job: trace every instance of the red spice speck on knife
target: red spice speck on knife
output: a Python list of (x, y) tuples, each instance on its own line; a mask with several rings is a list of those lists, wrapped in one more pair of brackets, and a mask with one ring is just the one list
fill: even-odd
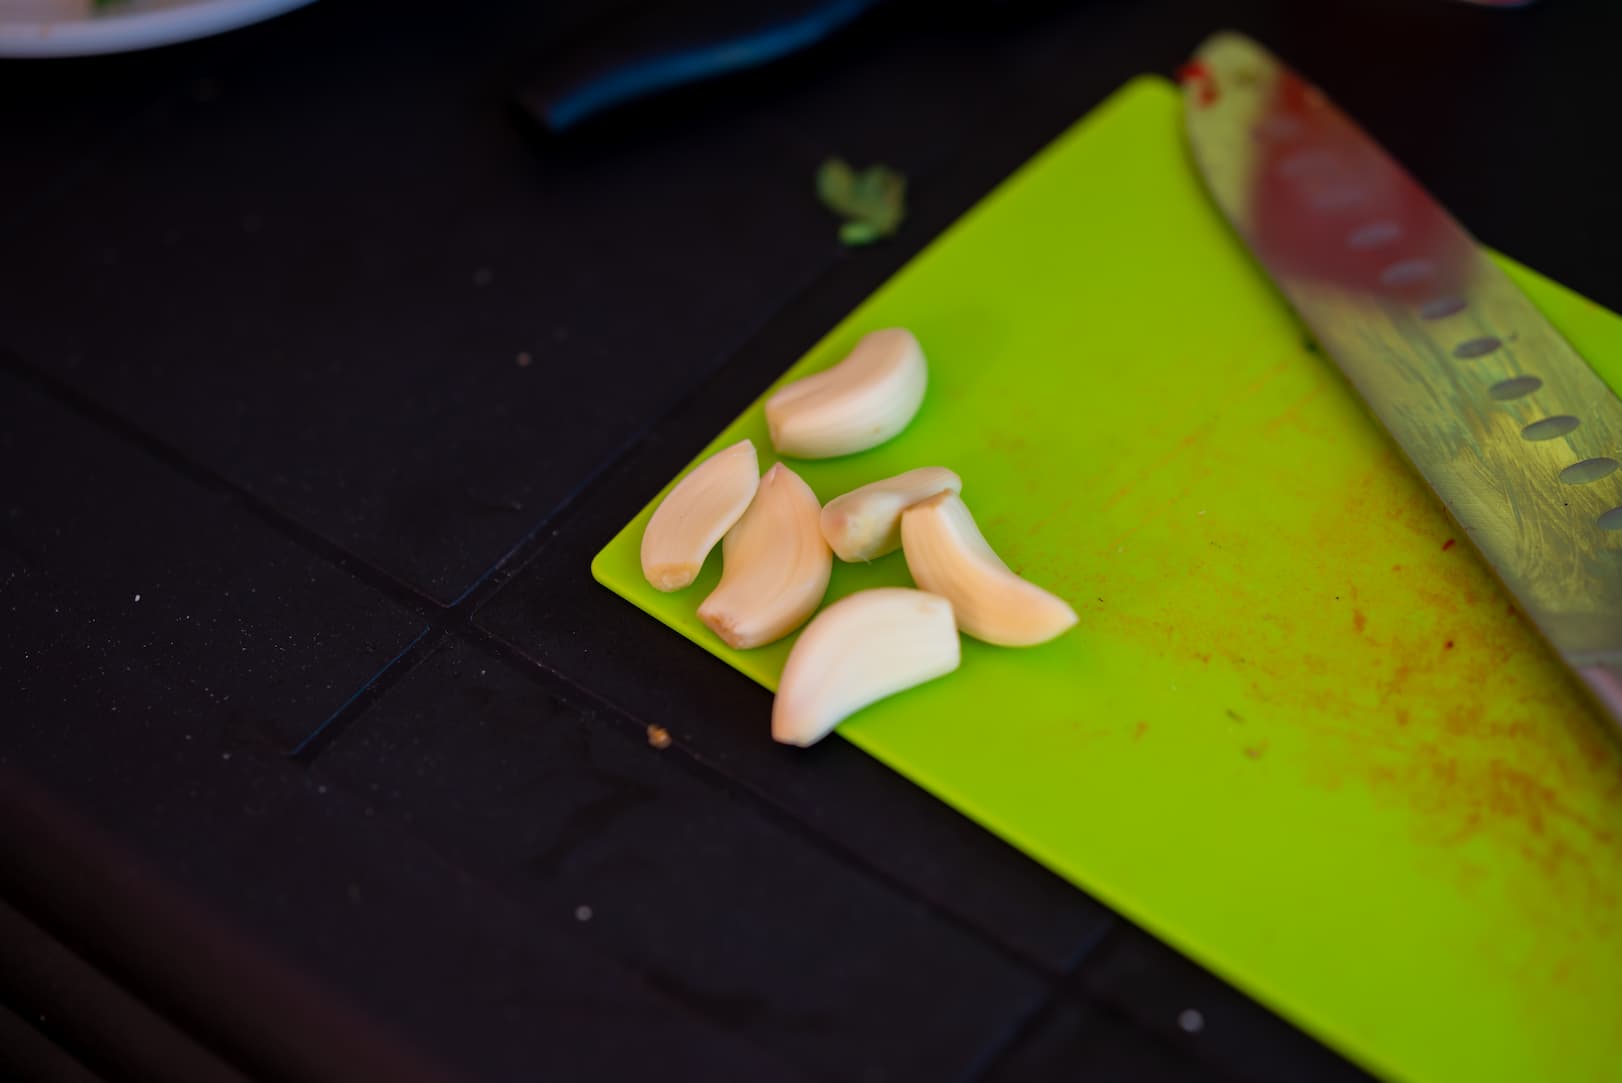
[(1441, 547), (1444, 552), (1452, 548), (1455, 544), (1455, 539), (1450, 538), (1445, 541)]
[(1219, 92), (1209, 68), (1204, 62), (1196, 60), (1184, 63), (1176, 70), (1175, 77), (1181, 83), (1195, 81), (1200, 83), (1198, 103), (1204, 107), (1217, 101)]

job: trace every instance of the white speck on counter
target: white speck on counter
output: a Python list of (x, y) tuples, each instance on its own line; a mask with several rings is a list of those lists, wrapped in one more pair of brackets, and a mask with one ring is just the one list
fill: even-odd
[(231, 753), (228, 751), (221, 753), (221, 759), (227, 761), (231, 759)]
[(593, 915), (593, 911), (591, 907), (587, 905), (580, 905), (575, 908), (574, 915), (577, 921), (582, 923), (591, 921)]
[(1201, 1032), (1205, 1024), (1203, 1014), (1195, 1008), (1186, 1008), (1179, 1013), (1177, 1019), (1178, 1026), (1186, 1033), (1193, 1034)]
[(139, 592), (133, 595), (133, 601), (138, 604), (141, 600), (142, 596)]

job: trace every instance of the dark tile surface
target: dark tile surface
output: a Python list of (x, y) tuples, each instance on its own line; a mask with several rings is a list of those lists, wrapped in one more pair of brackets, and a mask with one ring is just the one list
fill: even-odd
[(1123, 924), (1086, 960), (1079, 973), (1080, 985), (1091, 998), (1172, 1046), (1180, 1047), (1199, 1060), (1238, 1080), (1265, 1081), (1307, 1079), (1329, 1083), (1367, 1083), (1370, 1077), (1349, 1063), (1333, 1056), (1321, 1045), (1144, 932)]
[(1043, 997), (1046, 987), (1034, 972), (805, 840), (799, 832), (759, 815), (754, 802), (721, 788), (678, 747), (656, 750), (637, 727), (561, 700), (517, 666), (466, 644), (452, 643), (435, 653), (379, 701), (325, 752), (313, 772), (433, 843), (445, 860), (500, 885), (542, 927), (559, 925), (640, 974), (655, 988), (712, 1022), (832, 1079), (963, 1079)]
[(0, 1072), (8, 1078), (41, 1081), (45, 1083), (102, 1083), (103, 1077), (94, 1074), (75, 1058), (52, 1042), (4, 1004), (0, 1002)]
[[(717, 1078), (793, 1078), (791, 1067), (715, 1029), (639, 976), (611, 965), (582, 942), (569, 914), (548, 925), (372, 818), (369, 808), (310, 779), (281, 755), (286, 743), (328, 715), (416, 632), (414, 622), (378, 596), (269, 531), (228, 494), (207, 492), (9, 377), (0, 377), (0, 438), (6, 463), (51, 463), (51, 471), (8, 470), (0, 577), (0, 672), (5, 673), (0, 790), (13, 802), (24, 785), (68, 809), (99, 842), (77, 851), (7, 812), (0, 883), (41, 921), (68, 921), (75, 891), (87, 895), (71, 938), (144, 998), (257, 1072), (322, 1061), (321, 1020), (298, 1014), (320, 1005), (334, 1027), (383, 1028), (385, 1050), (424, 1046), (428, 1058), (486, 1078), (528, 1078), (532, 1072), (634, 1078), (660, 1070)], [(290, 969), (303, 976), (286, 1002), (207, 994), (210, 989), (242, 990)]]
[[(0, 506), (0, 669), (0, 714), (10, 719), (0, 738), (0, 756), (27, 748), (71, 771), (135, 778), (179, 743), (195, 743), (221, 756), (240, 748), (286, 749), (317, 726), (419, 633), (421, 625), (404, 610), (270, 529), (226, 492), (205, 490), (118, 436), (107, 433), (5, 371), (0, 371), (0, 458), (7, 466)], [(76, 734), (93, 751), (97, 733), (126, 727), (148, 730), (151, 741), (143, 761), (124, 762), (71, 747)]]
[[(59, 58), (46, 61), (0, 61), (0, 130), (6, 133), (5, 169), (0, 170), (0, 239), (51, 204), (78, 183), (92, 176), (120, 149), (126, 136), (138, 128), (138, 119), (167, 95), (179, 93), (182, 85), (171, 62), (156, 64), (142, 53), (93, 58)], [(107, 93), (109, 85), (120, 88), (117, 94)]]
[[(1053, 1083), (1057, 1081), (1107, 1081), (1111, 1083), (1229, 1083), (1234, 1078), (1211, 1066), (1195, 1061), (1187, 1052), (1080, 998), (1066, 994), (1050, 1004), (1008, 1056), (994, 1065), (985, 1077), (988, 1083)], [(1280, 1077), (1284, 1079), (1313, 1080), (1315, 1076)]]
[[(691, 1013), (644, 977), (613, 965), (579, 937), (571, 914), (549, 924), (385, 825), (366, 804), (313, 779), (283, 756), (289, 740), (311, 730), (417, 633), (414, 621), (385, 600), (266, 528), (229, 493), (208, 492), (8, 376), (0, 375), (0, 447), (8, 464), (51, 463), (51, 471), (9, 470), (0, 571), (0, 713), (7, 721), (0, 743), (0, 886), (38, 922), (62, 922), (69, 941), (143, 1000), (256, 1077), (450, 1078), (446, 1064), (475, 1078), (641, 1078), (667, 1069), (687, 1078), (796, 1078), (793, 1068)], [(33, 791), (60, 813), (34, 826), (12, 804)], [(414, 1064), (411, 1076), (346, 1074), (344, 1056), (375, 1067)], [(53, 835), (67, 821), (83, 827)]]
[[(250, 1083), (246, 1077), (179, 1028), (126, 991), (5, 901), (0, 900), (0, 1002), (28, 1003), (30, 1028), (38, 1031), (38, 1040), (85, 1064), (87, 1069), (115, 1078), (181, 1083), (200, 1078), (226, 1083)], [(50, 1072), (6, 1064), (0, 1051), (0, 1078), (29, 1081), (55, 1078)], [(7, 1040), (0, 1020), (0, 1050), (17, 1043)]]
[[(364, 803), (316, 781), (286, 762), (239, 754), (231, 760), (191, 743), (144, 769), (145, 787), (92, 796), (88, 785), (22, 764), (53, 782), (51, 798), (94, 811), (89, 824), (44, 803), (8, 774), (18, 760), (0, 761), (0, 879), (37, 921), (69, 924), (74, 943), (90, 960), (254, 1078), (437, 1080), (470, 1079), (802, 1079), (792, 1066), (689, 1010), (645, 977), (625, 970), (591, 949), (570, 914), (548, 915), (514, 904), (371, 814)], [(105, 733), (106, 754), (140, 759), (150, 741), (135, 729)]]

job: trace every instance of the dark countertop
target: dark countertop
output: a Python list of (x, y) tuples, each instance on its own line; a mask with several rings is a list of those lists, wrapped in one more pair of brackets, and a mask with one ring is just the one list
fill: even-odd
[[(838, 739), (799, 754), (766, 741), (767, 694), (592, 584), (588, 558), (699, 447), (832, 323), (1028, 156), (1135, 73), (1169, 72), (1209, 30), (1247, 30), (1313, 76), (1484, 240), (1612, 308), (1622, 308), (1614, 141), (1604, 133), (1622, 16), (1600, 0), (1494, 13), (1438, 0), (1032, 3), (890, 9), (806, 58), (556, 139), (529, 127), (507, 94), (527, 58), (573, 39), (590, 5), (320, 3), (216, 39), (127, 56), (0, 64), (0, 443), (6, 474), (0, 556), (0, 1067), (26, 1078), (555, 1078), (1292, 1080), (1362, 1078), (1357, 1069)], [(809, 184), (827, 154), (894, 163), (912, 176), (913, 215), (892, 243), (845, 251)], [(671, 746), (650, 747), (647, 725), (667, 727)]]

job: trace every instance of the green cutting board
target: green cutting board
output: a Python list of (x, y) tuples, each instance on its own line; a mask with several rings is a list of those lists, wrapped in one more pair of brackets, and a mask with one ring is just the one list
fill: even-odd
[[(1376, 1073), (1412, 1081), (1618, 1080), (1622, 1062), (1622, 751), (1509, 599), (1328, 361), (1311, 352), (1297, 323), (1206, 199), (1184, 149), (1178, 94), (1163, 79), (1133, 81), (1010, 178), (786, 370), (784, 382), (837, 362), (866, 330), (898, 325), (914, 330), (931, 360), (931, 386), (918, 419), (892, 443), (842, 460), (792, 463), (822, 499), (921, 464), (953, 467), (987, 537), (1015, 569), (1074, 603), (1080, 627), (1042, 648), (1009, 651), (967, 641), (958, 673), (862, 711), (837, 732)], [(593, 561), (599, 581), (763, 685), (773, 687), (790, 643), (736, 653), (700, 625), (694, 609), (718, 579), (719, 550), (692, 588), (664, 596), (642, 582), (637, 551), (651, 503)], [(1622, 319), (1512, 264), (1508, 269), (1613, 387), (1622, 386)], [(909, 580), (900, 553), (866, 566), (836, 565), (829, 597)], [(759, 400), (703, 453), (748, 437), (773, 460)], [(770, 740), (766, 714), (738, 721), (742, 739)]]

